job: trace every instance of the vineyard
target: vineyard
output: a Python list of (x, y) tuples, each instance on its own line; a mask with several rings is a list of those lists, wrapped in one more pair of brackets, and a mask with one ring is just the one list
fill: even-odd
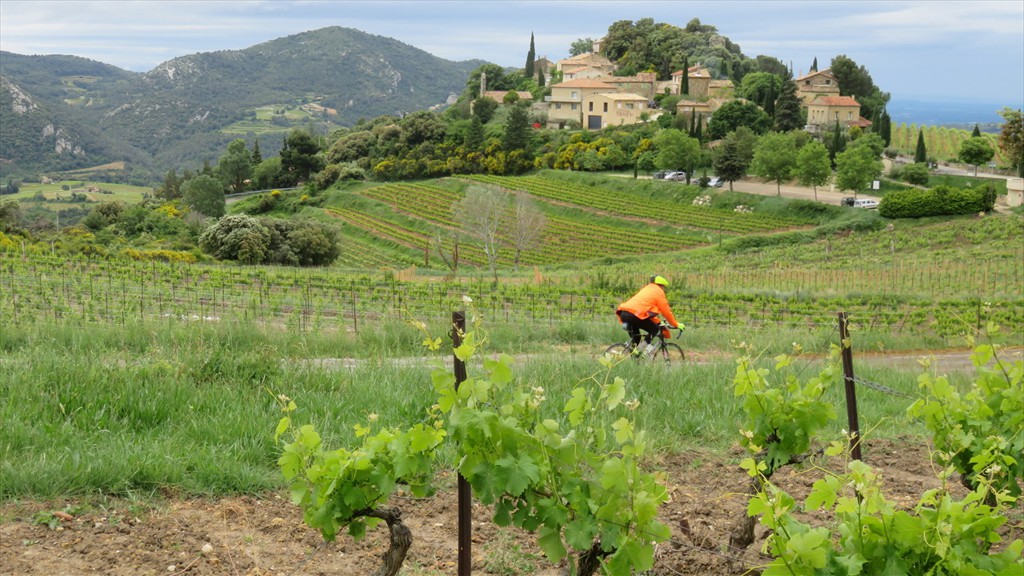
[[(923, 132), (925, 145), (929, 158), (933, 158), (940, 162), (958, 162), (957, 158), (962, 143), (971, 137), (971, 131), (961, 129), (937, 126), (918, 126), (914, 124), (908, 126), (904, 123), (893, 127), (890, 147), (896, 149), (903, 155), (914, 156), (916, 148), (919, 131)], [(1007, 167), (1008, 160), (1005, 153), (998, 145), (998, 134), (983, 133), (982, 137), (987, 139), (995, 153), (992, 160), (997, 166)]]
[[(822, 561), (867, 573), (967, 573), (976, 565), (1009, 575), (1021, 567), (1021, 505), (1009, 499), (1021, 478), (1021, 362), (998, 364), (1004, 345), (1018, 358), (1024, 325), (1024, 219), (996, 214), (928, 221), (835, 227), (794, 217), (694, 205), (698, 190), (668, 185), (626, 191), (541, 176), (460, 178), (356, 187), (309, 211), (340, 226), (344, 261), (329, 269), (170, 263), (75, 256), (10, 244), (0, 251), (0, 426), (5, 433), (0, 444), (0, 553), (20, 574), (167, 573), (175, 574), (370, 573), (407, 530), (417, 535), (401, 573), (431, 576), (455, 572), (455, 470), (473, 489), (474, 574), (522, 576), (556, 566), (579, 573), (678, 575), (822, 573)], [(455, 238), (452, 208), (476, 182), (533, 197), (547, 221), (543, 242), (521, 258), (527, 270), (512, 271), (512, 253), (503, 248), (501, 278), (485, 277), (483, 249), (463, 236), (458, 271), (439, 266), (434, 244)], [(685, 329), (676, 339), (688, 352), (685, 366), (669, 368), (598, 358), (594, 352), (623, 337), (612, 310), (653, 272), (669, 277), (668, 298)], [(865, 459), (849, 460), (838, 354), (855, 347)], [(931, 351), (960, 350), (972, 343), (976, 378), (928, 365)], [(451, 311), (465, 309), (474, 323), (456, 345)], [(147, 515), (136, 501), (164, 497), (167, 509)], [(452, 356), (469, 364), (468, 380), (451, 369)], [(917, 365), (889, 364), (892, 349)], [(845, 337), (837, 328), (838, 310), (850, 319)]]

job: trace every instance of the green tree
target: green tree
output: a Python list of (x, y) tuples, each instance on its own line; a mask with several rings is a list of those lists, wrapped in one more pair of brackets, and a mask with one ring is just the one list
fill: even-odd
[(914, 163), (927, 163), (927, 151), (923, 134), (923, 130), (919, 129), (914, 159)]
[(818, 65), (817, 58), (815, 57), (812, 63), (811, 67), (809, 71), (812, 72), (817, 72), (818, 70)]
[(771, 102), (774, 107), (774, 101), (781, 90), (782, 82), (781, 78), (775, 74), (767, 72), (754, 72), (744, 76), (742, 82), (736, 91), (738, 96), (756, 103), (768, 112), (769, 108), (768, 103)]
[(977, 137), (981, 137), (981, 134), (980, 129), (977, 123), (976, 123), (972, 132), (971, 138)]
[(484, 141), (484, 130), (480, 117), (474, 114), (471, 119), (463, 144), (468, 152), (481, 151)]
[(589, 53), (592, 51), (594, 40), (588, 37), (589, 38), (581, 38), (572, 42), (569, 49), (570, 56), (577, 56)]
[(890, 95), (881, 91), (873, 82), (871, 76), (864, 66), (859, 66), (851, 59), (844, 55), (840, 55), (833, 58), (830, 69), (839, 84), (841, 95), (848, 96), (854, 96), (861, 105), (861, 115), (866, 118), (873, 118), (877, 110), (883, 109), (890, 99)]
[(299, 183), (308, 181), (310, 175), (317, 172), (323, 168), (323, 162), (319, 156), (320, 148), (312, 136), (307, 132), (300, 130), (292, 130), (287, 137), (286, 146), (280, 153), (282, 172), (282, 177), (290, 187)]
[(246, 188), (246, 181), (251, 179), (252, 171), (252, 160), (244, 139), (235, 139), (229, 144), (227, 153), (220, 158), (218, 162), (217, 171), (229, 191), (233, 192), (243, 192)]
[(985, 163), (993, 158), (995, 151), (991, 146), (986, 138), (981, 136), (976, 136), (963, 141), (959, 150), (958, 159), (963, 162), (970, 164), (974, 166), (974, 175), (977, 176), (977, 169), (980, 164)]
[(1006, 154), (1011, 165), (1016, 168), (1018, 177), (1024, 177), (1024, 114), (1020, 109), (1016, 110), (1007, 107), (1002, 109), (1000, 113), (1004, 120), (998, 142), (1000, 147)]
[(525, 106), (519, 105), (512, 105), (506, 121), (505, 130), (502, 145), (504, 150), (508, 152), (515, 150), (527, 150), (529, 145), (530, 129), (528, 112)]
[(794, 140), (789, 134), (770, 132), (760, 137), (754, 149), (754, 156), (750, 168), (753, 173), (767, 181), (776, 182), (778, 195), (781, 196), (781, 182), (790, 180), (796, 165), (797, 153)]
[(798, 150), (797, 154), (796, 169), (795, 173), (798, 180), (803, 186), (812, 186), (814, 190), (815, 200), (817, 200), (816, 190), (818, 186), (823, 186), (829, 183), (832, 177), (832, 168), (827, 149), (823, 144), (817, 141), (811, 141)]
[(841, 190), (848, 190), (856, 192), (867, 188), (873, 180), (879, 177), (883, 170), (883, 163), (874, 153), (870, 146), (852, 146), (836, 156), (836, 185)]
[(846, 133), (842, 128), (837, 119), (834, 126), (828, 137), (825, 140), (828, 144), (829, 155), (831, 163), (834, 169), (836, 163), (835, 159), (838, 154), (845, 150), (846, 146)]
[(712, 166), (717, 176), (729, 182), (731, 192), (733, 188), (733, 182), (741, 179), (746, 176), (748, 169), (753, 158), (753, 153), (756, 137), (747, 127), (741, 127), (726, 136), (715, 150), (712, 159)]
[(657, 133), (653, 139), (657, 152), (655, 164), (658, 169), (686, 169), (688, 181), (692, 175), (693, 168), (700, 157), (700, 145), (697, 140), (688, 136), (680, 130), (672, 129), (665, 129)]
[(259, 141), (257, 137), (254, 142), (254, 146), (251, 155), (251, 163), (253, 167), (258, 166), (263, 160), (262, 155), (260, 150)]
[(182, 181), (177, 175), (175, 170), (173, 168), (166, 174), (163, 185), (157, 192), (157, 196), (169, 200), (177, 199), (181, 197), (180, 185)]
[(499, 105), (495, 100), (489, 97), (482, 96), (473, 101), (472, 110), (473, 116), (478, 117), (483, 125), (489, 122), (493, 116)]
[(689, 94), (689, 90), (688, 69), (689, 69), (688, 56), (684, 56), (683, 61), (681, 84), (680, 94)]
[(199, 245), (202, 250), (220, 260), (229, 260), (249, 264), (260, 264), (266, 261), (270, 252), (271, 232), (259, 219), (245, 215), (231, 215), (220, 219), (204, 231), (199, 238)]
[(778, 98), (775, 103), (775, 112), (774, 129), (779, 132), (787, 132), (793, 130), (801, 129), (805, 124), (802, 112), (801, 101), (798, 95), (798, 88), (796, 82), (791, 79), (788, 79), (782, 82)]
[(192, 209), (206, 216), (218, 218), (225, 214), (226, 206), (224, 187), (221, 181), (211, 176), (204, 174), (199, 174), (184, 182), (181, 187), (183, 200)]
[(731, 100), (722, 105), (712, 116), (708, 124), (708, 134), (710, 139), (714, 140), (719, 139), (741, 126), (748, 127), (754, 134), (763, 134), (769, 130), (772, 124), (771, 120), (765, 112), (756, 103), (739, 100)]
[(531, 79), (534, 75), (534, 65), (536, 56), (534, 36), (533, 32), (531, 32), (530, 44), (524, 70), (524, 76)]
[(891, 118), (887, 111), (884, 108), (879, 116), (879, 120), (877, 126), (874, 127), (875, 132), (881, 137), (886, 147), (888, 147), (891, 143)]
[(0, 200), (0, 232), (7, 234), (13, 233), (21, 230), (22, 222), (22, 212), (18, 201), (11, 199)]

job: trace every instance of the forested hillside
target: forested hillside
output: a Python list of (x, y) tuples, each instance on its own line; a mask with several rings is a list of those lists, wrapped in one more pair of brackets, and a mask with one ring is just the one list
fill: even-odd
[[(5, 52), (0, 57), (0, 122), (4, 127), (0, 151), (2, 179), (35, 171), (70, 169), (126, 159), (152, 175), (214, 159), (218, 150), (239, 135), (262, 133), (264, 148), (275, 153), (289, 128), (311, 128), (323, 134), (365, 118), (386, 114), (403, 114), (441, 104), (464, 88), (469, 72), (482, 62), (450, 62), (395, 40), (339, 27), (331, 27), (277, 39), (244, 50), (194, 54), (167, 61), (146, 74), (132, 73), (105, 64), (70, 56), (26, 56)], [(231, 128), (247, 120), (256, 124)]]

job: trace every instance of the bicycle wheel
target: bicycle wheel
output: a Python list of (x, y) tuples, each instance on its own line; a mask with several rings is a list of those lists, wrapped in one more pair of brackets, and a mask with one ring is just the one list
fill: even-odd
[(625, 357), (629, 356), (631, 352), (631, 349), (629, 345), (625, 343), (618, 343), (610, 346), (604, 351), (604, 355), (610, 356), (614, 362), (617, 362)]
[(680, 364), (684, 362), (685, 356), (683, 349), (678, 345), (674, 343), (665, 343), (659, 351), (660, 358), (664, 360), (666, 364)]

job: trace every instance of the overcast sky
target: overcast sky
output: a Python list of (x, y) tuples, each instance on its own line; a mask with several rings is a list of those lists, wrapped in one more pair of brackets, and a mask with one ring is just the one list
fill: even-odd
[(646, 18), (683, 27), (693, 18), (716, 28), (751, 58), (761, 54), (777, 57), (799, 74), (807, 71), (815, 57), (823, 70), (835, 55), (845, 54), (870, 72), (876, 85), (897, 99), (982, 101), (1015, 108), (1024, 107), (1024, 0), (969, 1), (714, 1), (457, 1), (373, 2), (305, 0), (168, 1), (1, 0), (0, 5), (0, 49), (21, 54), (67, 54), (85, 57), (134, 71), (146, 72), (167, 60), (192, 53), (242, 49), (280, 37), (329, 26), (341, 26), (390, 37), (448, 60), (481, 59), (505, 66), (523, 66), (533, 32), (537, 53), (554, 61), (567, 56), (570, 43), (580, 38), (600, 38), (615, 21)]

